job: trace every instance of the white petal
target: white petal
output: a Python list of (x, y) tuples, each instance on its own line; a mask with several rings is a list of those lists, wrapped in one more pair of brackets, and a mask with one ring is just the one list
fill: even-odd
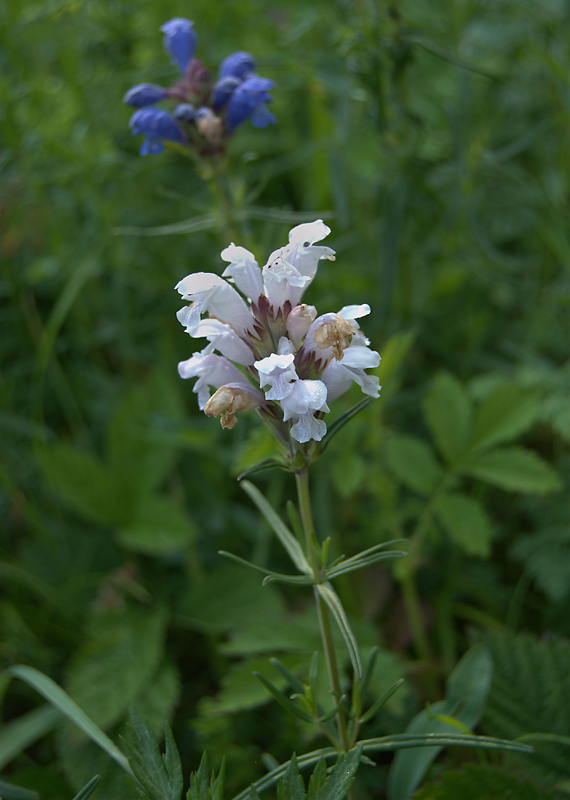
[[(236, 290), (220, 277), (210, 273), (194, 273), (185, 278), (177, 284), (177, 288), (184, 298), (195, 302), (188, 314), (188, 320), (195, 324), (199, 315), (208, 312), (213, 316), (232, 325), (239, 334), (253, 325), (253, 317), (246, 303)], [(191, 333), (191, 326), (187, 324), (187, 332)]]
[(278, 355), (286, 355), (295, 354), (296, 350), (292, 342), (288, 338), (284, 336), (280, 338), (278, 345)]
[(320, 219), (313, 222), (300, 224), (292, 229), (289, 234), (289, 242), (293, 245), (312, 245), (315, 241), (320, 241), (329, 234), (332, 230)]
[(323, 410), (327, 399), (327, 387), (321, 380), (299, 380), (294, 383), (292, 392), (280, 402), (284, 412), (284, 420), (298, 417), (310, 411)]
[(197, 323), (191, 332), (194, 338), (206, 337), (222, 355), (237, 363), (247, 366), (253, 365), (255, 357), (250, 347), (237, 334), (232, 327), (216, 319), (205, 319)]
[(201, 272), (199, 273), (193, 273), (187, 276), (177, 283), (175, 288), (181, 295), (185, 299), (190, 300), (194, 299), (194, 295), (214, 289), (215, 287), (227, 284), (221, 277), (213, 273), (207, 273)]
[(294, 354), (272, 354), (272, 355), (254, 363), (259, 374), (260, 388), (269, 385), (270, 389), (265, 394), (266, 400), (283, 400), (291, 394), (294, 388), (295, 382), (298, 378), (294, 364)]
[(210, 396), (208, 387), (218, 388), (229, 383), (242, 382), (248, 382), (240, 370), (224, 357), (208, 353), (209, 347), (200, 353), (194, 354), (189, 360), (178, 363), (178, 370), (181, 377), (185, 379), (198, 376), (198, 380), (193, 387), (193, 391), (198, 394), (199, 408), (203, 409)]
[(370, 350), (370, 348), (364, 346), (351, 344), (348, 348), (344, 350), (343, 358), (341, 360), (344, 366), (363, 369), (374, 368), (380, 364), (380, 356), (378, 352)]
[(232, 278), (239, 290), (247, 297), (255, 302), (263, 292), (263, 285), (261, 271), (256, 260), (252, 253), (242, 247), (232, 244), (221, 253), (221, 258), (232, 263), (223, 271), (223, 276)]
[(327, 430), (326, 423), (322, 420), (316, 419), (310, 411), (300, 417), (296, 423), (291, 428), (291, 436), (302, 444), (311, 440), (321, 441)]
[(360, 305), (351, 305), (343, 307), (338, 313), (342, 317), (347, 320), (354, 320), (360, 318), (369, 314), (371, 310), (369, 304), (362, 304)]

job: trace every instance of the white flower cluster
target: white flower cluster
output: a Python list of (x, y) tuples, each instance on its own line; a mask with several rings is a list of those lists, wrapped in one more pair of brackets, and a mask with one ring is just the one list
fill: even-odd
[[(288, 245), (272, 253), (262, 270), (249, 250), (232, 244), (222, 252), (222, 258), (229, 263), (222, 277), (212, 273), (191, 273), (177, 284), (176, 289), (191, 304), (178, 311), (177, 318), (193, 338), (207, 338), (209, 345), (178, 366), (182, 378), (198, 377), (194, 388), (201, 409), (211, 416), (221, 416), (222, 427), (233, 428), (237, 412), (255, 409), (284, 445), (291, 444), (291, 437), (298, 442), (320, 441), (327, 431), (323, 415), (329, 412), (329, 405), (355, 382), (371, 397), (379, 396), (379, 378), (366, 374), (365, 369), (378, 367), (380, 355), (368, 347), (369, 341), (361, 332), (357, 320), (371, 312), (368, 304), (346, 306), (338, 312), (318, 316), (315, 307), (301, 303), (302, 294), (314, 279), (320, 259), (334, 260), (334, 251), (327, 247), (315, 245), (331, 232), (322, 220), (297, 226), (290, 231)], [(210, 388), (217, 391), (210, 397)]]

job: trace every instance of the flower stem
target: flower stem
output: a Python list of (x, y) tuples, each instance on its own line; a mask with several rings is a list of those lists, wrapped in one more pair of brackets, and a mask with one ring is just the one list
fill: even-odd
[[(310, 499), (308, 475), (308, 471), (306, 467), (296, 472), (297, 492), (302, 524), (305, 536), (307, 549), (314, 576), (318, 580), (321, 575), (321, 567), (318, 553), (315, 544), (316, 544)], [(338, 666), (328, 609), (315, 586), (314, 594), (316, 602), (323, 645), (331, 687), (337, 697), (341, 697), (341, 687)], [(347, 753), (350, 747), (347, 727), (346, 714), (341, 705), (337, 713), (337, 727), (342, 748)]]
[(213, 194), (216, 199), (224, 225), (226, 237), (232, 240), (237, 245), (242, 244), (242, 237), (236, 222), (235, 204), (227, 181), (219, 173), (214, 171), (208, 181)]

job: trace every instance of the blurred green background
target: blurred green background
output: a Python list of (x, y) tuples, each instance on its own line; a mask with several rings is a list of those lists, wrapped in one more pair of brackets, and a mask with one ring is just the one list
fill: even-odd
[[(189, 160), (172, 151), (141, 159), (121, 96), (136, 82), (168, 84), (177, 76), (162, 48), (159, 26), (174, 15), (193, 18), (199, 38), (198, 57), (213, 69), (238, 48), (255, 54), (260, 74), (273, 80), (277, 126), (258, 131), (246, 123), (232, 141), (231, 180), (261, 265), (299, 219), (325, 218), (337, 261), (323, 264), (306, 298), (323, 312), (356, 302), (372, 305), (364, 329), (382, 355), (383, 395), (338, 436), (312, 473), (319, 535), (332, 535), (338, 556), (425, 527), (417, 581), (439, 683), (474, 638), (487, 641), (495, 657), (495, 681), (482, 732), (512, 737), (536, 729), (570, 735), (559, 700), (528, 705), (529, 685), (543, 673), (567, 681), (568, 646), (554, 640), (569, 636), (570, 546), (567, 503), (569, 423), (570, 10), (564, 0), (446, 0), (211, 3), (6, 0), (0, 7), (0, 317), (0, 492), (1, 666), (25, 662), (51, 675), (113, 737), (123, 728), (130, 700), (155, 724), (171, 718), (187, 771), (207, 747), (215, 765), (227, 754), (230, 792), (263, 774), (262, 752), (282, 760), (311, 746), (303, 724), (285, 719), (250, 675), (276, 653), (301, 675), (318, 640), (309, 597), (262, 586), (256, 576), (221, 561), (219, 548), (282, 569), (289, 568), (234, 478), (271, 452), (265, 434), (246, 416), (231, 433), (200, 413), (190, 385), (177, 379), (176, 364), (197, 349), (174, 318), (180, 304), (172, 286), (191, 271), (223, 271), (219, 253), (229, 242), (212, 196)], [(389, 569), (338, 584), (362, 647), (383, 646), (375, 689), (381, 692), (404, 673), (409, 679), (368, 735), (400, 731), (427, 699), (396, 580)], [(99, 797), (130, 797), (120, 771), (73, 729), (44, 713), (8, 759), (0, 758), (6, 779), (56, 799), (69, 796), (97, 772), (104, 775)], [(498, 462), (460, 475), (448, 459), (458, 406), (491, 431), (489, 442), (508, 445)], [(39, 698), (30, 690), (1, 678), (5, 726), (38, 708)], [(563, 750), (517, 765), (546, 787), (569, 777)], [(254, 479), (278, 509), (294, 494), (287, 474), (262, 473)], [(434, 514), (430, 499), (438, 470), (449, 469), (456, 499)], [(387, 759), (362, 782), (362, 797), (383, 797)], [(529, 668), (518, 683), (514, 652)], [(500, 709), (505, 691), (511, 691), (511, 714)], [(338, 403), (343, 410), (359, 399), (357, 391)], [(178, 224), (178, 233), (151, 229)]]

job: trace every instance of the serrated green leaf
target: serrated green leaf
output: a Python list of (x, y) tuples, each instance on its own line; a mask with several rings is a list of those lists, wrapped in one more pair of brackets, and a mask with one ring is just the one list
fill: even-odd
[[(545, 641), (529, 634), (502, 634), (484, 636), (484, 643), (490, 648), (495, 666), (492, 685), (482, 724), (486, 733), (512, 738), (538, 733), (554, 734), (566, 737), (570, 736), (570, 645), (565, 641)], [(530, 776), (551, 786), (557, 782), (569, 778), (569, 750), (566, 744), (529, 739), (535, 750), (533, 757), (515, 756), (518, 767), (523, 769)]]
[(117, 538), (122, 545), (131, 550), (149, 555), (158, 555), (172, 553), (182, 550), (195, 538), (195, 528), (187, 513), (168, 498), (150, 494), (142, 497), (138, 500), (133, 520), (118, 531)]
[(131, 607), (123, 610), (94, 616), (91, 625), (91, 637), (77, 652), (70, 668), (67, 686), (69, 693), (93, 720), (104, 729), (123, 718), (129, 704), (152, 678), (162, 657), (166, 618), (165, 610), (159, 607), (154, 609)]
[(110, 469), (123, 481), (135, 491), (143, 495), (158, 488), (171, 468), (176, 454), (171, 438), (163, 434), (184, 416), (180, 390), (177, 381), (168, 374), (156, 373), (142, 383), (136, 384), (123, 398), (110, 421), (106, 434), (106, 446)]
[(557, 795), (521, 776), (517, 776), (495, 766), (479, 764), (469, 764), (464, 766), (459, 770), (448, 770), (432, 784), (426, 785), (413, 795), (415, 800), (482, 800), (556, 800)]
[(100, 777), (96, 775), (85, 785), (73, 799), (74, 800), (87, 800), (95, 790), (100, 781)]
[[(340, 756), (331, 773), (322, 788), (314, 795), (314, 800), (344, 800), (348, 793), (352, 785), (361, 760), (363, 748), (363, 744), (359, 744), (347, 753)], [(309, 783), (309, 795), (308, 800), (313, 798), (311, 794), (311, 786)]]
[(520, 562), (524, 564), (526, 572), (534, 579), (538, 588), (553, 602), (561, 602), (570, 592), (570, 529), (566, 527), (555, 527), (543, 529), (533, 534), (518, 537), (510, 551), (511, 555)]
[(470, 449), (477, 450), (487, 449), (493, 445), (514, 439), (530, 428), (540, 411), (540, 400), (537, 394), (531, 393), (525, 394), (517, 384), (505, 383), (493, 389), (484, 399), (477, 412), (469, 444)]
[(414, 437), (405, 435), (396, 435), (386, 440), (385, 449), (388, 465), (396, 477), (406, 486), (422, 495), (427, 496), (432, 493), (442, 476), (442, 469), (435, 458), (431, 449), (426, 443)]
[(469, 555), (484, 557), (489, 556), (493, 532), (490, 521), (483, 507), (478, 501), (459, 493), (444, 495), (438, 498), (435, 508), (438, 517), (453, 541)]
[(326, 785), (327, 781), (327, 769), (325, 759), (321, 758), (318, 763), (309, 780), (307, 796), (307, 800), (321, 800), (322, 796), (322, 792)]
[(291, 559), (299, 571), (305, 574), (312, 575), (312, 571), (299, 543), (269, 503), (258, 489), (253, 484), (248, 481), (242, 481), (241, 485), (253, 501), (272, 529), (289, 555)]
[(458, 456), (465, 450), (471, 429), (472, 419), (472, 411), (471, 402), (462, 384), (452, 374), (441, 372), (436, 376), (424, 401), (423, 407), (426, 420), (439, 450), (449, 463), (454, 463)]
[(319, 594), (331, 610), (344, 639), (352, 664), (354, 672), (358, 679), (362, 679), (362, 663), (356, 639), (351, 629), (342, 604), (340, 600), (329, 583), (317, 584), (316, 588)]
[(94, 742), (116, 761), (126, 773), (132, 776), (132, 772), (126, 757), (108, 736), (104, 734), (76, 703), (53, 681), (47, 676), (31, 667), (20, 665), (15, 665), (6, 670), (9, 674), (26, 682), (40, 693), (56, 708), (78, 727)]
[(0, 769), (29, 746), (52, 730), (61, 718), (60, 713), (53, 707), (49, 705), (44, 705), (27, 713), (10, 723), (5, 723), (0, 731)]
[(461, 471), (465, 474), (493, 484), (507, 490), (529, 494), (544, 494), (558, 491), (562, 489), (562, 482), (557, 473), (542, 459), (535, 452), (519, 447), (511, 447), (494, 450), (486, 453), (461, 465)]
[(165, 754), (161, 754), (158, 740), (153, 730), (145, 724), (135, 710), (131, 708), (130, 716), (129, 737), (123, 739), (124, 747), (134, 774), (145, 790), (153, 800), (180, 800), (183, 787), (182, 769), (177, 748), (169, 726), (165, 724), (165, 739), (166, 749)]
[[(465, 654), (449, 677), (446, 688), (446, 699), (437, 703), (419, 713), (406, 728), (406, 735), (422, 735), (454, 733), (454, 725), (440, 719), (435, 719), (436, 715), (453, 716), (464, 726), (471, 729), (478, 723), (482, 716), (491, 682), (493, 664), (488, 649), (482, 645), (475, 645)], [(397, 753), (389, 772), (388, 781), (388, 800), (404, 800), (411, 796), (420, 783), (428, 768), (440, 751), (441, 747), (424, 747), (417, 750), (408, 750)]]
[(299, 773), (297, 760), (294, 752), (288, 766), (284, 774), (277, 787), (277, 800), (305, 800), (306, 795), (303, 780)]
[(59, 494), (68, 505), (85, 518), (98, 523), (111, 526), (120, 525), (128, 520), (131, 512), (129, 501), (115, 476), (101, 461), (85, 451), (63, 444), (58, 444), (44, 450), (39, 459), (50, 487)]

